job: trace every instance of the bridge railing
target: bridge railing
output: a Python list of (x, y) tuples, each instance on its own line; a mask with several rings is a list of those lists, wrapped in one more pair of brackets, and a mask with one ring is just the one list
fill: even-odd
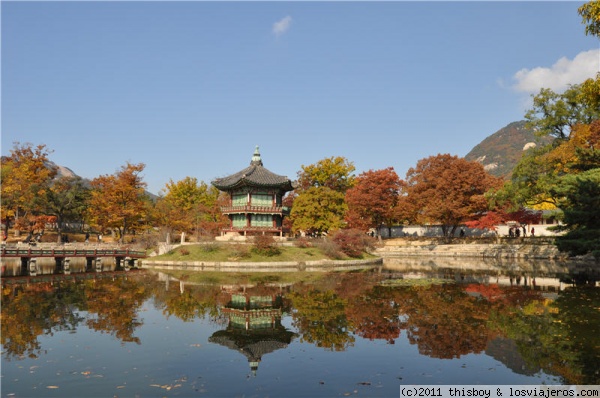
[(92, 249), (86, 248), (46, 248), (24, 247), (2, 247), (1, 252), (2, 257), (87, 257), (121, 257), (142, 258), (146, 257), (146, 253), (144, 251), (128, 249), (129, 248), (112, 248), (100, 249), (96, 248)]

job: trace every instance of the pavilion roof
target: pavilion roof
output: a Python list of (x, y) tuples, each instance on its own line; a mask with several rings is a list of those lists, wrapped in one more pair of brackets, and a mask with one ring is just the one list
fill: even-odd
[(290, 191), (294, 189), (293, 183), (288, 177), (279, 175), (272, 172), (263, 166), (262, 160), (257, 146), (249, 166), (246, 168), (231, 175), (221, 178), (217, 178), (211, 183), (220, 190), (225, 191), (245, 186), (272, 188), (279, 188), (285, 191)]

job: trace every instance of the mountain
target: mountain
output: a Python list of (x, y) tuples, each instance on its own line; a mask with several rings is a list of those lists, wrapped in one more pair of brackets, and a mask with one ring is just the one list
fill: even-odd
[(54, 178), (69, 177), (79, 177), (72, 170), (64, 166), (57, 165), (57, 164), (51, 161), (48, 161), (44, 164), (49, 168), (54, 168), (57, 172), (56, 177)]
[(491, 174), (505, 179), (509, 179), (514, 168), (522, 157), (524, 151), (533, 147), (550, 143), (552, 139), (548, 137), (536, 137), (534, 133), (533, 129), (527, 128), (525, 121), (518, 121), (509, 124), (486, 138), (473, 148), (465, 157), (466, 160), (473, 161), (477, 161), (483, 164), (485, 169)]

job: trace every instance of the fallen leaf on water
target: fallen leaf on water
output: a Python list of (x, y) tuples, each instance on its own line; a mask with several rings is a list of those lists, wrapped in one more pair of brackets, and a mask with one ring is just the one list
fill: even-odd
[(117, 386), (117, 389), (121, 389), (126, 387), (125, 386)]
[(201, 344), (192, 344), (189, 346), (194, 347), (201, 347)]
[(60, 386), (51, 385), (49, 386), (48, 386), (45, 388), (52, 389), (58, 389), (59, 387)]
[(152, 384), (149, 386), (154, 387), (159, 387), (160, 389), (161, 386), (157, 384)]
[(83, 375), (87, 375), (91, 374), (91, 371), (85, 371), (80, 373)]

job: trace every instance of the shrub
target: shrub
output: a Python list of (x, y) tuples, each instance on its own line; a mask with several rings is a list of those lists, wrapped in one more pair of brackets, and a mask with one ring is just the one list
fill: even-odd
[(317, 241), (316, 245), (325, 255), (331, 259), (339, 259), (343, 258), (343, 254), (340, 250), (339, 246), (335, 242), (328, 238)]
[(231, 247), (231, 254), (233, 258), (246, 258), (250, 257), (250, 254), (248, 246), (241, 244), (236, 244)]
[(202, 251), (206, 253), (209, 253), (218, 251), (220, 248), (220, 246), (215, 242), (211, 242), (207, 243), (204, 243), (200, 245)]
[(186, 248), (181, 248), (179, 251), (181, 255), (182, 255), (186, 256), (190, 254), (189, 250)]
[(364, 252), (369, 249), (373, 249), (375, 246), (375, 240), (362, 231), (355, 229), (346, 229), (344, 230), (340, 230), (335, 233), (332, 238), (333, 242), (335, 242), (341, 251), (348, 256), (354, 258), (361, 257)]
[(300, 248), (308, 248), (313, 247), (313, 245), (311, 241), (307, 238), (305, 237), (301, 237), (293, 241), (294, 246)]
[(280, 249), (276, 246), (276, 242), (273, 236), (267, 235), (258, 235), (254, 237), (254, 244), (252, 250), (253, 253), (260, 255), (268, 256), (272, 256), (277, 255), (281, 253)]

